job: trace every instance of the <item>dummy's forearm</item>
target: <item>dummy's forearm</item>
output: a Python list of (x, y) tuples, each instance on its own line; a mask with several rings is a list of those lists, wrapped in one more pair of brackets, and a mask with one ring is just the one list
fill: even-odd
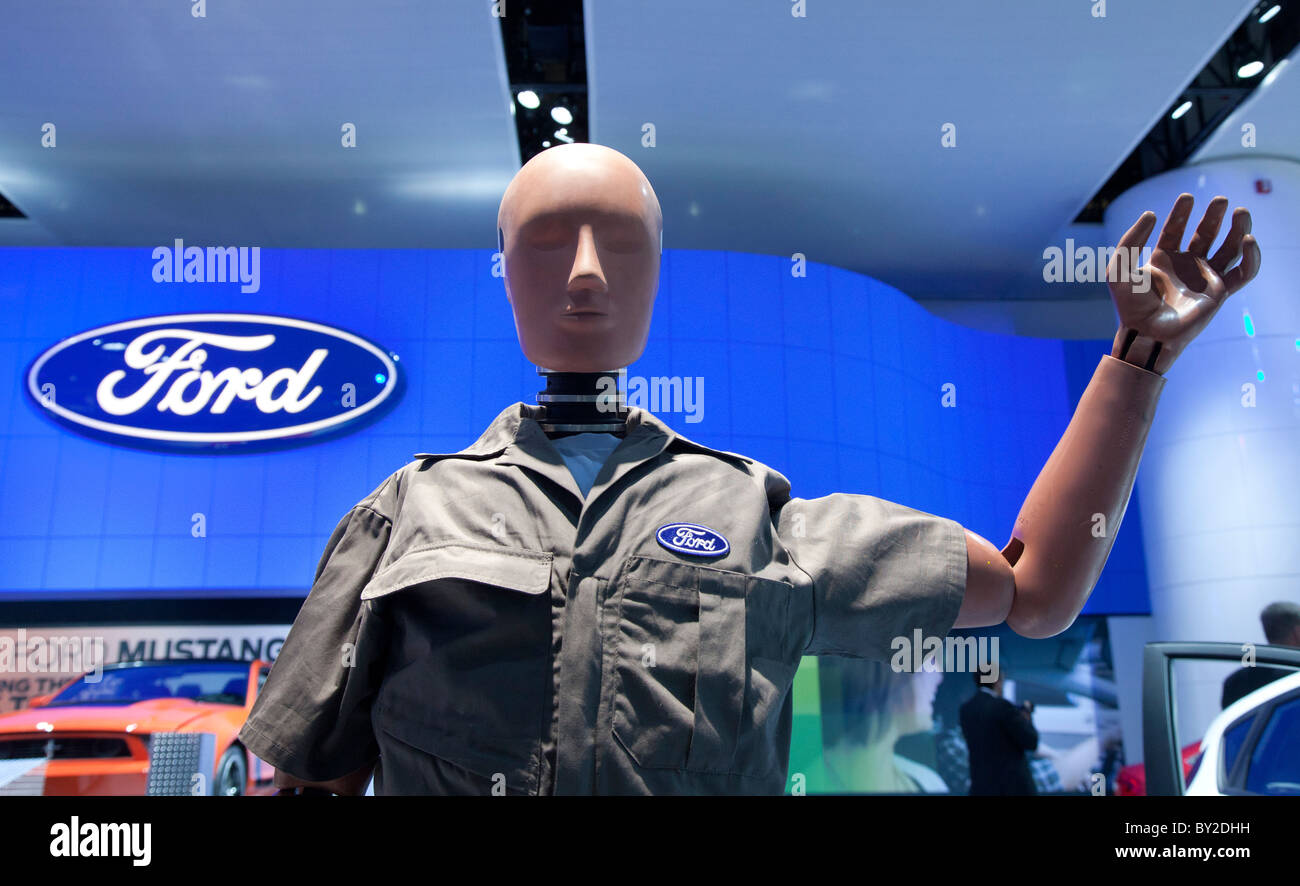
[(1165, 377), (1108, 355), (1102, 357), (1066, 431), (1034, 483), (1016, 521), (1011, 539), (1003, 552), (1015, 574), (1015, 592), (1006, 623), (1020, 635), (1035, 638), (1051, 637), (1069, 627), (1082, 609), (1103, 568), (1128, 503), (1141, 456)]

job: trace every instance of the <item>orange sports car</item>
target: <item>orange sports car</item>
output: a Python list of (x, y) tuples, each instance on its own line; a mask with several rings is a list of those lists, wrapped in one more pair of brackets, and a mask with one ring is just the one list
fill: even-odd
[(0, 793), (42, 793), (46, 795), (142, 795), (148, 792), (152, 736), (156, 733), (209, 733), (215, 736), (213, 771), (200, 793), (231, 795), (274, 793), (273, 767), (248, 752), (236, 739), (270, 668), (269, 662), (226, 660), (155, 660), (104, 665), (97, 681), (91, 671), (53, 694), (33, 698), (26, 709), (0, 715)]

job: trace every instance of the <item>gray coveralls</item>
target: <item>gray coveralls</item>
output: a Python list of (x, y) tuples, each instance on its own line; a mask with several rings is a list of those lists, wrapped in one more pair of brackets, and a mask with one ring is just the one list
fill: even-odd
[(785, 787), (792, 727), (791, 685), (802, 655), (832, 655), (889, 660), (894, 637), (942, 637), (953, 627), (964, 593), (968, 555), (960, 524), (866, 495), (836, 494), (810, 500), (791, 498), (788, 479), (763, 464), (688, 441), (645, 410), (631, 408), (626, 436), (604, 465), (585, 501), (566, 465), (537, 422), (541, 408), (518, 402), (504, 410), (473, 445), (457, 454), (418, 454), (351, 510), (332, 533), (311, 589), (239, 737), (253, 754), (299, 778), (318, 782), (341, 777), (377, 760), (375, 794), (559, 794), (782, 793)]

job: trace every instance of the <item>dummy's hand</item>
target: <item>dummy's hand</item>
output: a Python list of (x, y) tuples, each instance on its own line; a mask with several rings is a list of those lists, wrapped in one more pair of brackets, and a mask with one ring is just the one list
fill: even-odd
[(1179, 250), (1195, 198), (1184, 192), (1175, 202), (1148, 263), (1134, 273), (1130, 265), (1120, 263), (1145, 245), (1155, 225), (1156, 215), (1146, 211), (1123, 237), (1109, 264), (1107, 281), (1121, 321), (1111, 356), (1163, 375), (1186, 346), (1204, 329), (1229, 295), (1244, 287), (1259, 272), (1261, 252), (1251, 233), (1251, 214), (1240, 206), (1234, 211), (1230, 230), (1222, 247), (1210, 258), (1206, 258), (1228, 207), (1228, 198), (1219, 195), (1211, 201), (1186, 251)]
[(360, 795), (365, 791), (373, 771), (374, 763), (365, 766), (346, 776), (327, 782), (311, 782), (300, 779), (280, 769), (275, 770), (273, 776), (273, 785), (278, 788), (277, 795), (295, 795), (295, 791), (301, 790), (306, 795), (317, 794)]

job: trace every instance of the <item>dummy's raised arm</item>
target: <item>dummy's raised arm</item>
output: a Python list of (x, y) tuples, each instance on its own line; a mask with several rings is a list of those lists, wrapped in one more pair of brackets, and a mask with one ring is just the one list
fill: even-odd
[(1068, 628), (1081, 611), (1103, 568), (1124, 514), (1167, 369), (1186, 346), (1206, 326), (1227, 297), (1253, 279), (1260, 267), (1260, 251), (1250, 231), (1251, 219), (1245, 208), (1237, 208), (1223, 246), (1211, 258), (1207, 256), (1229, 204), (1226, 197), (1216, 197), (1210, 204), (1186, 251), (1179, 250), (1194, 201), (1190, 194), (1178, 197), (1147, 265), (1139, 269), (1131, 257), (1144, 246), (1155, 226), (1155, 213), (1145, 212), (1123, 237), (1108, 269), (1108, 282), (1121, 322), (1111, 354), (1102, 358), (1064, 434), (1030, 490), (1017, 519), (1009, 543), (999, 552), (990, 542), (966, 530), (968, 565), (966, 593), (954, 627), (976, 627), (1006, 622), (1016, 633), (1033, 638), (1050, 637)]

